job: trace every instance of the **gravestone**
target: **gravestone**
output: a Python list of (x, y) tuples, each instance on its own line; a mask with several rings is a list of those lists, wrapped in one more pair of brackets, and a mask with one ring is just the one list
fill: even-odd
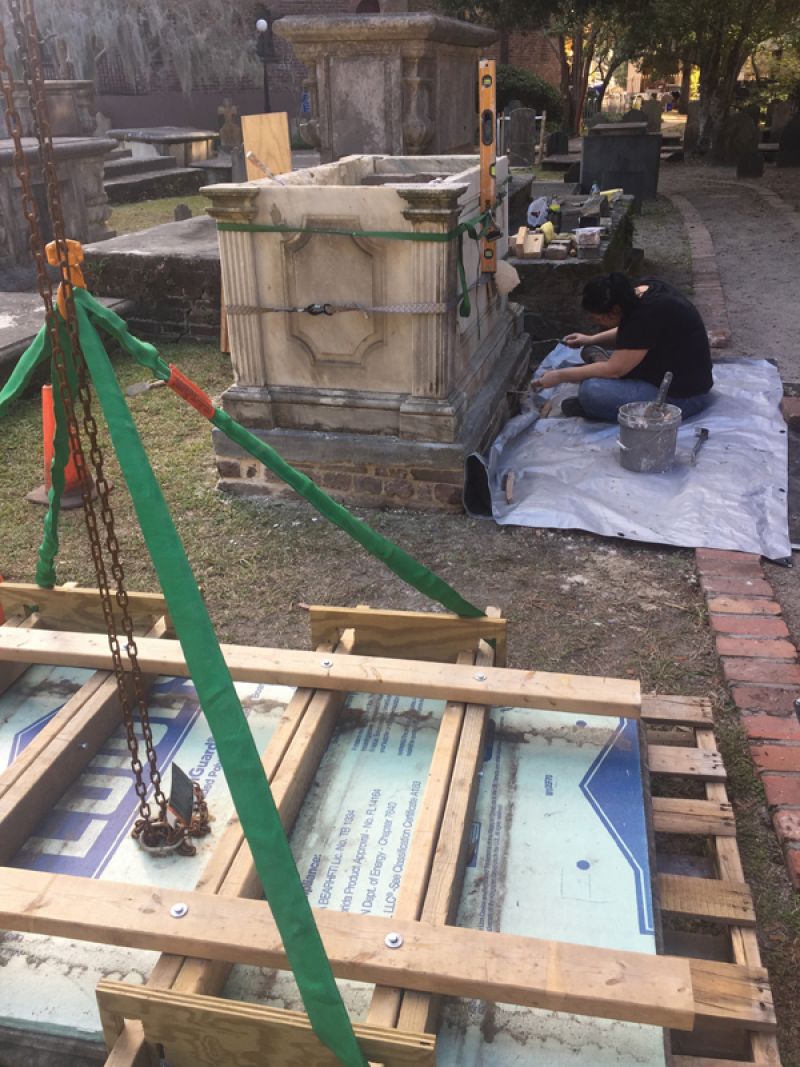
[(621, 118), (621, 122), (633, 122), (638, 123), (642, 122), (644, 117), (642, 111), (632, 108), (624, 113)]
[(96, 116), (95, 127), (93, 132), (93, 136), (98, 137), (106, 137), (112, 124), (111, 119), (98, 110)]
[(764, 158), (762, 153), (757, 148), (747, 150), (740, 155), (737, 161), (737, 178), (762, 178), (764, 170)]
[(235, 120), (238, 113), (238, 108), (232, 104), (229, 98), (225, 98), (222, 105), (217, 109), (217, 113), (224, 119), (219, 132), (219, 144), (222, 151), (229, 152), (235, 147), (243, 143), (243, 137), (240, 123)]
[(244, 154), (244, 146), (241, 144), (234, 147), (231, 151), (231, 182), (236, 183), (242, 183), (247, 181), (247, 167)]
[(768, 119), (770, 130), (770, 140), (773, 142), (779, 141), (781, 135), (784, 129), (795, 113), (795, 108), (793, 103), (787, 100), (783, 101), (773, 101), (769, 108)]
[(698, 144), (700, 133), (700, 106), (698, 101), (693, 101), (688, 104), (686, 126), (685, 126), (683, 143), (685, 152), (690, 154), (694, 152)]
[(580, 181), (581, 163), (576, 161), (569, 166), (565, 172), (563, 179), (565, 183), (576, 184)]
[(193, 214), (191, 209), (186, 203), (180, 203), (174, 207), (174, 221), (184, 221), (191, 218)]
[(546, 156), (557, 155), (563, 155), (569, 153), (569, 136), (564, 130), (558, 130), (549, 134), (546, 140)]
[(730, 165), (737, 164), (740, 157), (756, 149), (759, 142), (759, 131), (751, 116), (744, 112), (732, 112), (721, 126), (712, 144), (711, 151), (711, 157), (714, 162)]
[(530, 167), (535, 163), (537, 144), (537, 131), (536, 112), (532, 109), (524, 107), (518, 107), (510, 115), (508, 126), (508, 144), (507, 151), (511, 166)]
[(589, 117), (586, 122), (587, 128), (591, 129), (598, 125), (608, 124), (610, 120), (604, 112), (597, 112)]
[(778, 167), (800, 167), (800, 114), (796, 114), (785, 126), (780, 138), (777, 160)]
[(641, 117), (647, 121), (648, 133), (660, 133), (661, 129), (662, 113), (661, 101), (651, 98), (643, 101), (641, 109)]

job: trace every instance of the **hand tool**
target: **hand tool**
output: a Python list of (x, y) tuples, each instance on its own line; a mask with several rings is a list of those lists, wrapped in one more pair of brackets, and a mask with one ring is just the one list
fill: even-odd
[(702, 446), (709, 437), (709, 430), (705, 427), (700, 427), (695, 431), (697, 439), (691, 452), (690, 461), (692, 465), (696, 465), (697, 456)]

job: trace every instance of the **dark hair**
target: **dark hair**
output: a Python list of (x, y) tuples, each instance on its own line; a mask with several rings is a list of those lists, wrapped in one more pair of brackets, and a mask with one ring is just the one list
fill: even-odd
[(582, 305), (584, 310), (596, 314), (605, 314), (611, 312), (618, 305), (624, 317), (637, 306), (637, 299), (634, 286), (630, 279), (624, 274), (618, 271), (591, 279), (583, 289)]

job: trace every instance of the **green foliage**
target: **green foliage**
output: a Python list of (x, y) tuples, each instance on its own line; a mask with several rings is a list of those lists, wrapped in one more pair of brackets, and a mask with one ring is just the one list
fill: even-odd
[(547, 81), (536, 75), (512, 65), (497, 64), (497, 102), (498, 110), (503, 110), (511, 100), (519, 100), (524, 107), (532, 108), (539, 112), (546, 110), (549, 121), (558, 122), (562, 118), (563, 106), (559, 92)]

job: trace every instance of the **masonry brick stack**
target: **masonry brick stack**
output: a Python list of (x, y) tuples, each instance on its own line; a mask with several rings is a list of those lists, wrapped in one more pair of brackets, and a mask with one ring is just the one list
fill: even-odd
[[(346, 467), (300, 464), (294, 464), (295, 468), (306, 474), (333, 497), (353, 506), (376, 507), (409, 507), (415, 510), (462, 511), (463, 471), (421, 468), (398, 468), (366, 464)], [(228, 457), (216, 460), (220, 479), (219, 488), (234, 495), (283, 497), (296, 498), (296, 493), (261, 464), (251, 459)]]
[(748, 738), (752, 759), (761, 776), (774, 827), (784, 850), (793, 885), (800, 889), (800, 723), (797, 716), (800, 697), (800, 668), (796, 651), (769, 582), (765, 580), (759, 557), (755, 554), (699, 548), (696, 554), (698, 571), (708, 604), (709, 616), (724, 674)]

